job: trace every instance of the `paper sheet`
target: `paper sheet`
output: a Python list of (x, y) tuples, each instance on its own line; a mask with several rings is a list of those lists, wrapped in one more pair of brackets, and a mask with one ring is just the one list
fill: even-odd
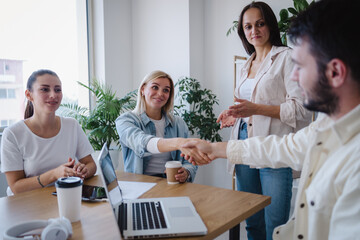
[(136, 199), (149, 190), (156, 185), (156, 183), (142, 182), (121, 181), (118, 181), (118, 183), (121, 189), (123, 199), (129, 200), (132, 199)]

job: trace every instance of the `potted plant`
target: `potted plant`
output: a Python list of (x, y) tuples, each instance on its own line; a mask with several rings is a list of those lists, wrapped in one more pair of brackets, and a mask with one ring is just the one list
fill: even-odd
[(89, 86), (86, 85), (80, 82), (78, 84), (88, 89), (96, 97), (96, 105), (92, 110), (79, 106), (75, 103), (66, 103), (61, 105), (60, 115), (72, 117), (78, 120), (83, 129), (87, 135), (91, 144), (95, 150), (100, 150), (105, 142), (107, 143), (109, 150), (110, 148), (110, 144), (115, 144), (120, 149), (119, 137), (116, 130), (115, 119), (124, 112), (134, 109), (136, 102), (136, 90), (130, 92), (121, 98), (116, 97), (116, 93), (109, 87), (104, 84), (99, 83), (95, 78)]
[(175, 106), (175, 114), (182, 117), (188, 126), (191, 134), (196, 134), (202, 139), (212, 141), (222, 141), (221, 137), (218, 132), (220, 129), (219, 123), (216, 123), (216, 118), (213, 112), (213, 108), (214, 104), (218, 104), (218, 100), (215, 94), (213, 94), (211, 90), (207, 89), (202, 89), (199, 82), (195, 79), (187, 77), (183, 77), (174, 86), (178, 89), (176, 97), (179, 99), (180, 105)]

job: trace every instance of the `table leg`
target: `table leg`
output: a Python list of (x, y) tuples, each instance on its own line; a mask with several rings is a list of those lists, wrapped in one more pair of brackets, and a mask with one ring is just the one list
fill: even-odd
[(229, 240), (239, 240), (240, 238), (240, 224), (237, 225), (229, 230)]

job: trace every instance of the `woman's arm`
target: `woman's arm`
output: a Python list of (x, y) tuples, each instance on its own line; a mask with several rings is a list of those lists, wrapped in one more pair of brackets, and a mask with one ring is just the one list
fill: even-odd
[(143, 158), (146, 151), (146, 147), (151, 138), (154, 138), (156, 133), (154, 131), (154, 135), (149, 134), (145, 133), (141, 126), (141, 122), (139, 118), (134, 114), (130, 112), (127, 112), (118, 117), (116, 121), (116, 127), (121, 145), (131, 149), (138, 157)]
[[(167, 152), (179, 150), (182, 152), (187, 152), (188, 150), (183, 148), (182, 146), (186, 144), (187, 142), (200, 141), (200, 139), (190, 138), (163, 138), (158, 141), (158, 148), (160, 152)], [(201, 153), (203, 152), (197, 151), (193, 151), (192, 153), (192, 157), (195, 159), (204, 159), (204, 158), (209, 160), (206, 154)]]
[(298, 127), (299, 120), (303, 126), (308, 125), (311, 121), (312, 112), (306, 109), (303, 104), (304, 98), (300, 87), (297, 82), (293, 81), (291, 77), (294, 65), (292, 61), (290, 52), (288, 52), (283, 61), (283, 67), (284, 77), (283, 81), (285, 86), (286, 92), (286, 98), (285, 102), (280, 105), (280, 120), (284, 123), (294, 128)]
[(235, 98), (235, 102), (239, 103), (229, 107), (228, 114), (233, 117), (236, 118), (242, 118), (249, 117), (253, 115), (259, 115), (268, 116), (268, 117), (280, 119), (280, 106), (271, 105), (259, 104), (254, 103), (243, 99), (239, 99)]
[(72, 176), (76, 176), (76, 172), (72, 169), (76, 160), (69, 159), (68, 163), (63, 164), (56, 168), (48, 171), (37, 176), (26, 178), (23, 170), (17, 171), (11, 171), (5, 172), (6, 178), (9, 186), (11, 190), (14, 194), (18, 193), (32, 190), (43, 187), (56, 181), (58, 178), (63, 177)]

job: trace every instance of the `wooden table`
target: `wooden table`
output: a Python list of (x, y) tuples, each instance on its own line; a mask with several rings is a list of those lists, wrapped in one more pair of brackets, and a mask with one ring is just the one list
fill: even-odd
[[(142, 195), (141, 198), (162, 197), (189, 196), (195, 207), (205, 224), (208, 230), (208, 235), (200, 237), (187, 237), (184, 239), (213, 239), (220, 235), (263, 208), (270, 204), (270, 197), (208, 186), (190, 183), (172, 185), (168, 185), (165, 179), (136, 174), (119, 172), (117, 173), (119, 181), (155, 182), (158, 184)], [(56, 197), (50, 194), (55, 190), (54, 186), (36, 190), (18, 194), (16, 196), (0, 198), (0, 236), (4, 234), (5, 229), (17, 223), (28, 220), (55, 218), (59, 217)], [(113, 215), (110, 204), (106, 202), (94, 203), (83, 202), (81, 208), (81, 221), (72, 224), (74, 233), (71, 239), (121, 239), (117, 224)], [(85, 181), (85, 184), (94, 185), (101, 185), (100, 179), (96, 176)]]

